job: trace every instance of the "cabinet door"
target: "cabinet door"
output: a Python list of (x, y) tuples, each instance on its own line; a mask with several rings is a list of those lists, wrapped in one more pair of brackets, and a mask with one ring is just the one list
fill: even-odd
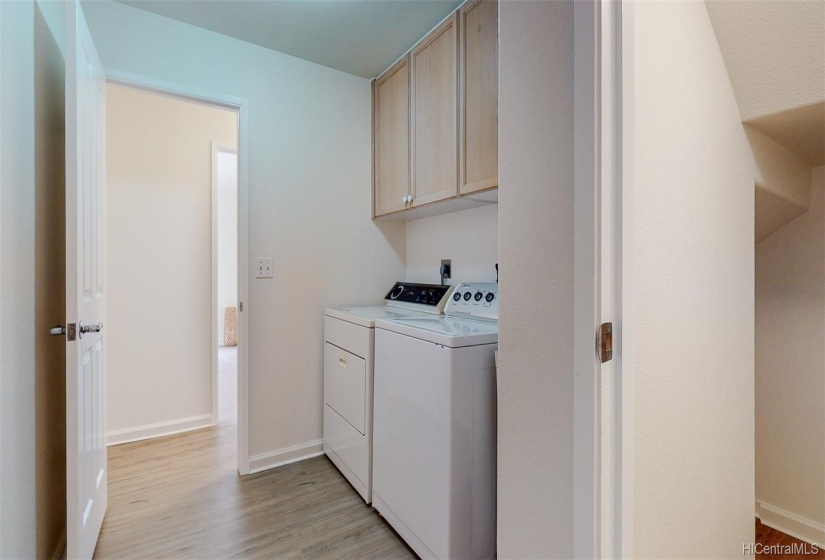
[(410, 88), (409, 57), (405, 57), (376, 79), (375, 88), (374, 117), (374, 174), (375, 178), (374, 195), (375, 216), (380, 216), (407, 208), (406, 198), (410, 193)]
[(475, 0), (467, 3), (460, 8), (461, 24), (461, 86), (460, 143), (461, 147), (460, 162), (460, 194), (467, 194), (498, 187), (497, 167), (498, 159), (497, 135), (498, 131), (498, 75), (497, 71), (498, 9), (496, 0)]
[(412, 81), (412, 203), (414, 207), (457, 196), (458, 192), (458, 124), (457, 120), (458, 82), (458, 17), (454, 14), (426, 37), (411, 53)]

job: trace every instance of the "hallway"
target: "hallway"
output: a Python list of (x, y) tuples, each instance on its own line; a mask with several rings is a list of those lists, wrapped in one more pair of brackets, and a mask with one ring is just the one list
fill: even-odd
[(109, 447), (109, 503), (95, 554), (96, 558), (413, 558), (413, 554), (371, 508), (367, 506), (325, 457), (319, 457), (245, 477), (238, 476), (236, 470), (236, 348), (221, 348), (219, 354), (220, 378), (220, 424), (215, 427), (157, 439)]

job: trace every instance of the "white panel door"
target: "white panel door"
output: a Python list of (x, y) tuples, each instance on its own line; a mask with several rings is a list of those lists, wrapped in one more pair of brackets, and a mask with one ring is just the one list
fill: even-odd
[(67, 380), (66, 384), (67, 444), (67, 553), (70, 559), (92, 557), (107, 505), (107, 455), (105, 441), (105, 409), (106, 341), (102, 327), (105, 317), (105, 166), (105, 76), (79, 3), (75, 0), (67, 6), (66, 65), (66, 208)]

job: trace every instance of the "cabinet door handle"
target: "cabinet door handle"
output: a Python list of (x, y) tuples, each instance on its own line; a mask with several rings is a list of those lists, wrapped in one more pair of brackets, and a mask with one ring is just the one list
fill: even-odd
[(339, 366), (346, 368), (348, 367), (348, 360), (344, 357), (340, 357), (339, 355), (338, 363), (339, 361)]

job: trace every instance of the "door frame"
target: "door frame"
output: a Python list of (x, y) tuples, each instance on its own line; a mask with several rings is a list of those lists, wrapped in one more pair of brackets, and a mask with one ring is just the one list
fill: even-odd
[[(632, 246), (632, 192), (623, 185), (632, 185), (632, 169), (629, 163), (632, 135), (632, 14), (632, 1), (595, 0), (574, 3), (574, 163), (575, 177), (574, 288), (574, 558), (612, 558), (633, 556), (633, 462), (632, 259), (623, 258)], [(613, 322), (613, 358), (601, 365), (593, 348), (600, 323)]]
[(218, 337), (218, 333), (220, 329), (220, 322), (217, 316), (220, 310), (219, 301), (219, 267), (218, 254), (219, 222), (218, 165), (218, 157), (219, 153), (235, 154), (237, 163), (238, 150), (234, 147), (212, 141), (211, 146), (211, 252), (212, 334), (213, 341), (211, 354), (212, 372), (212, 389), (211, 420), (213, 427), (219, 423), (219, 355), (218, 348), (221, 343)]
[[(248, 302), (249, 294), (248, 272), (249, 268), (248, 255), (249, 231), (248, 176), (248, 101), (244, 98), (157, 79), (106, 67), (105, 70), (107, 82), (119, 84), (237, 111), (238, 115), (237, 151), (238, 157), (238, 294), (239, 303), (238, 328), (238, 374), (237, 469), (240, 475), (250, 474), (249, 445), (249, 333), (248, 310), (243, 309), (244, 302)], [(212, 346), (215, 357), (217, 337), (213, 330)], [(214, 383), (213, 385), (213, 416), (214, 412)], [(217, 362), (213, 361), (213, 371)]]
[(595, 327), (599, 318), (599, 295), (598, 198), (600, 194), (599, 175), (599, 114), (597, 101), (599, 96), (599, 4), (598, 0), (592, 2), (574, 2), (574, 272), (574, 376), (573, 523), (573, 557), (579, 559), (600, 558), (600, 431), (599, 426), (600, 366), (595, 357), (594, 346)]
[(635, 551), (633, 526), (634, 510), (635, 418), (635, 348), (634, 271), (632, 255), (634, 246), (633, 213), (634, 205), (633, 188), (635, 181), (634, 161), (635, 139), (634, 80), (635, 68), (634, 1), (621, 0), (615, 16), (619, 20), (614, 23), (617, 36), (614, 44), (617, 54), (619, 83), (616, 88), (616, 94), (619, 98), (616, 117), (620, 123), (616, 140), (620, 146), (617, 209), (621, 217), (615, 228), (615, 233), (619, 238), (618, 245), (621, 257), (616, 265), (620, 278), (617, 294), (617, 308), (621, 315), (622, 326), (620, 334), (619, 364), (621, 381), (617, 397), (621, 405), (617, 449), (620, 454), (621, 477), (617, 482), (616, 491), (620, 497), (617, 532), (620, 540), (619, 551), (622, 557), (632, 557)]

